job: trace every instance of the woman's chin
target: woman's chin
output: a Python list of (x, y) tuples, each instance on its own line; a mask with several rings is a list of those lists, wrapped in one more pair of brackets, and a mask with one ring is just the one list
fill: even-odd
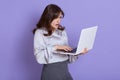
[(58, 29), (58, 26), (57, 26), (53, 28), (56, 29), (54, 30)]

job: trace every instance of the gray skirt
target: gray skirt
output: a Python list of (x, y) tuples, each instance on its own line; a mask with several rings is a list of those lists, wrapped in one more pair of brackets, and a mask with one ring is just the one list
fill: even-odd
[(68, 61), (63, 61), (65, 62), (60, 62), (49, 64), (45, 64), (44, 63), (42, 72), (41, 76), (41, 80), (73, 80), (73, 79), (70, 74), (68, 70)]

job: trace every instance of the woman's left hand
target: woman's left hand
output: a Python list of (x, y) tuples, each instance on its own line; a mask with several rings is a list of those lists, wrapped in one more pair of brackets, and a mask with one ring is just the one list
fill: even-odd
[(80, 53), (77, 55), (83, 55), (87, 53), (88, 51), (87, 47), (86, 49), (85, 47), (84, 50)]

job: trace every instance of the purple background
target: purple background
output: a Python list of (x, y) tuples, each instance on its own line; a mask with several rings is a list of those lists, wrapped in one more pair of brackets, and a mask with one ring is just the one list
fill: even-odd
[(80, 56), (78, 60), (76, 62), (69, 65), (69, 68), (74, 80), (120, 80), (120, 50), (119, 52), (120, 46), (120, 40), (119, 36), (120, 32), (120, 22), (119, 24), (120, 18), (120, 4), (119, 6), (120, 1), (118, 0), (47, 0), (0, 0), (0, 80), (40, 80), (40, 74), (42, 66), (36, 62), (35, 58), (33, 54), (33, 35), (31, 31), (35, 26), (43, 10), (47, 4), (52, 3), (58, 4), (64, 11), (66, 15), (64, 16), (66, 17), (62, 20), (62, 24), (67, 27), (66, 28), (68, 34), (70, 46), (74, 47), (76, 46), (78, 41), (81, 29), (87, 27), (98, 25), (99, 27), (93, 50), (89, 51), (89, 53), (83, 56)]

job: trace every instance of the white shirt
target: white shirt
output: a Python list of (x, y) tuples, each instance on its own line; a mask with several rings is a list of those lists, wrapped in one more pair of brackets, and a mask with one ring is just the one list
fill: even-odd
[(51, 36), (46, 36), (42, 35), (47, 33), (47, 31), (43, 29), (37, 29), (34, 36), (34, 54), (38, 63), (42, 64), (46, 64), (60, 62), (68, 60), (71, 62), (75, 61), (77, 58), (77, 56), (70, 56), (69, 54), (69, 56), (66, 54), (62, 54), (58, 53), (61, 51), (56, 51), (55, 46), (56, 45), (68, 45), (68, 40), (67, 35), (64, 29), (64, 31), (57, 30), (53, 32)]

